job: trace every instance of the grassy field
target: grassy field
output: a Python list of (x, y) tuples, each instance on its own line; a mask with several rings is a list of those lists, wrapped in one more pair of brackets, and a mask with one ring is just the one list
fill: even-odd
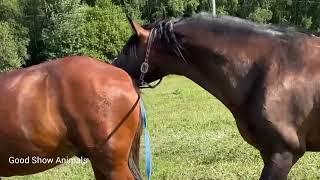
[[(216, 99), (198, 86), (192, 82), (182, 77), (170, 76), (164, 80), (160, 86), (153, 90), (144, 90), (143, 95), (148, 113), (150, 134), (151, 134), (154, 167), (153, 172), (153, 179), (160, 180), (187, 180), (196, 179), (207, 180), (212, 179), (223, 180), (230, 179), (232, 180), (241, 179), (245, 180), (258, 179), (263, 165), (258, 152), (244, 141), (239, 134), (232, 116), (230, 112)], [(90, 164), (84, 165), (76, 165), (63, 165), (48, 171), (31, 176), (23, 177), (4, 178), (5, 180), (20, 179), (44, 179), (48, 180), (63, 179), (94, 179)], [(320, 179), (320, 154), (314, 153), (307, 153), (294, 167), (290, 174), (290, 179)], [(144, 161), (141, 161), (141, 167), (144, 173)]]

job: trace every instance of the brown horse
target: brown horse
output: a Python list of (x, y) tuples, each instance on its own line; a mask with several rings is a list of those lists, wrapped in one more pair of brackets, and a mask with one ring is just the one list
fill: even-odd
[(4, 73), (0, 75), (0, 155), (0, 176), (28, 175), (49, 169), (64, 161), (77, 162), (66, 159), (76, 155), (82, 158), (88, 157), (91, 162), (96, 179), (111, 179), (116, 180), (140, 178), (138, 168), (138, 158), (141, 128), (141, 116), (139, 106), (139, 93), (136, 89), (133, 81), (125, 71), (106, 63), (85, 56), (70, 56), (19, 70)]
[(233, 17), (214, 17), (204, 13), (189, 17), (162, 21), (146, 26), (141, 26), (137, 23), (130, 21), (135, 33), (129, 40), (114, 64), (124, 69), (141, 84), (149, 83), (166, 75), (171, 74), (183, 75), (194, 81), (220, 100), (232, 113), (242, 137), (250, 144), (260, 151), (264, 163), (264, 167), (260, 179), (286, 179), (291, 168), (306, 151), (320, 151), (320, 38), (296, 31), (292, 28), (283, 28), (258, 24)]

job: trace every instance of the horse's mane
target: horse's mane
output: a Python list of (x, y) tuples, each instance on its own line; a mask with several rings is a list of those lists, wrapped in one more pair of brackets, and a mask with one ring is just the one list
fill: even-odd
[(149, 29), (157, 27), (160, 24), (166, 24), (170, 23), (180, 25), (186, 25), (187, 28), (191, 24), (205, 28), (209, 31), (223, 32), (226, 33), (226, 32), (234, 34), (248, 33), (249, 32), (263, 35), (276, 36), (284, 38), (287, 37), (291, 37), (299, 32), (304, 33), (308, 35), (312, 34), (306, 30), (301, 28), (284, 25), (258, 24), (254, 22), (236, 17), (228, 16), (214, 16), (211, 14), (202, 12), (190, 16), (186, 16), (178, 18), (165, 19), (159, 20), (151, 24), (144, 25), (145, 28)]
[[(261, 24), (257, 23), (247, 20), (236, 17), (228, 16), (214, 16), (208, 13), (203, 12), (194, 15), (188, 16), (184, 16), (179, 18), (175, 18), (159, 19), (154, 22), (143, 25), (144, 28), (149, 30), (153, 28), (157, 29), (156, 36), (155, 38), (158, 44), (162, 45), (168, 49), (169, 45), (179, 57), (183, 57), (181, 53), (183, 49), (180, 39), (179, 34), (174, 32), (174, 26), (184, 26), (189, 29), (191, 24), (197, 27), (206, 29), (207, 31), (227, 33), (230, 33), (230, 35), (242, 36), (250, 34), (258, 34), (264, 36), (276, 37), (283, 39), (293, 39), (298, 32), (302, 32), (306, 34), (311, 35), (310, 33), (301, 30), (294, 27), (279, 25)], [(135, 54), (136, 45), (139, 40), (137, 36), (133, 34), (128, 41), (125, 47), (126, 53)]]
[[(173, 30), (173, 27), (174, 23), (178, 21), (178, 19), (174, 19), (173, 18), (169, 19), (158, 19), (157, 21), (143, 25), (143, 28), (150, 30), (154, 28), (156, 31), (154, 35), (154, 41), (156, 41), (158, 46), (161, 46), (165, 48), (165, 49), (169, 48), (173, 50), (175, 54), (182, 58), (184, 60), (185, 60), (182, 54), (182, 47), (179, 40), (179, 37), (177, 37)], [(123, 53), (136, 56), (136, 45), (139, 40), (136, 34), (135, 34), (131, 36), (127, 42), (127, 43), (124, 48), (124, 52)]]
[(301, 32), (310, 35), (309, 32), (301, 28), (284, 25), (279, 25), (263, 24), (257, 23), (247, 20), (236, 17), (228, 16), (214, 16), (211, 14), (202, 12), (186, 18), (182, 18), (179, 24), (195, 24), (202, 27), (207, 28), (208, 31), (228, 32), (234, 34), (250, 33), (254, 33), (268, 36), (268, 35), (280, 37), (284, 38), (285, 37), (291, 37), (299, 32)]

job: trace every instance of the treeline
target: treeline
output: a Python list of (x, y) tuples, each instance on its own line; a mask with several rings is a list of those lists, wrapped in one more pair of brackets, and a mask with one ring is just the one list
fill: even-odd
[[(4, 71), (8, 70), (37, 64), (46, 60), (73, 54), (93, 56), (105, 60), (114, 58), (132, 32), (127, 22), (125, 14), (127, 14), (139, 21), (145, 23), (152, 22), (158, 18), (175, 17), (192, 14), (203, 11), (212, 11), (211, 0), (0, 0), (0, 71)], [(217, 0), (217, 15), (230, 15), (248, 19), (262, 23), (268, 23), (290, 25), (294, 25), (315, 33), (320, 33), (320, 1), (299, 0)]]

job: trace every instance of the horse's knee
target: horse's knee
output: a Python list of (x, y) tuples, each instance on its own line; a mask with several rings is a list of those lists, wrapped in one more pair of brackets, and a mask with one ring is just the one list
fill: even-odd
[(286, 180), (291, 168), (297, 161), (301, 156), (301, 155), (286, 151), (283, 151), (279, 152), (274, 152), (269, 154), (263, 153), (261, 153), (262, 157), (264, 161), (264, 167), (261, 175), (260, 180)]

